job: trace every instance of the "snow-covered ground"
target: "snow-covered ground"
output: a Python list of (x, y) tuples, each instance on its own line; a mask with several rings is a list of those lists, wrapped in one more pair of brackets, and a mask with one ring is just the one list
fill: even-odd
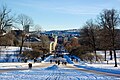
[[(33, 66), (39, 66), (39, 68), (37, 69), (33, 68), (32, 70), (14, 71), (10, 72), (0, 73), (0, 80), (6, 80), (10, 79), (11, 80), (120, 80), (120, 77), (119, 79), (115, 77), (113, 77), (102, 75), (98, 75), (91, 73), (80, 71), (74, 69), (70, 69), (64, 68), (66, 67), (61, 64), (60, 63), (59, 67), (54, 65), (49, 62), (52, 57), (53, 59), (53, 55), (52, 55), (48, 57), (41, 63), (36, 63), (34, 64), (33, 62)], [(114, 60), (109, 60), (109, 51), (108, 54), (107, 59), (109, 64), (106, 63), (108, 62), (98, 63), (89, 64), (82, 61), (78, 61), (77, 65), (76, 62), (71, 61), (70, 57), (66, 55), (64, 55), (64, 58), (68, 64), (67, 65), (71, 64), (79, 68), (84, 68), (82, 69), (97, 71), (102, 72), (115, 74), (119, 75), (120, 73), (120, 61), (119, 63), (120, 58), (119, 51), (117, 51), (118, 58), (117, 62), (118, 60), (118, 67), (114, 67)], [(0, 69), (11, 69), (28, 68), (28, 63), (0, 63)], [(16, 50), (19, 48), (12, 48), (12, 50), (11, 50), (8, 48), (7, 47), (8, 52), (9, 50), (11, 51)], [(104, 57), (104, 53), (102, 52), (99, 52), (101, 55), (102, 53)], [(77, 59), (79, 58), (75, 57), (73, 58)], [(43, 68), (45, 65), (46, 67), (47, 68)], [(54, 66), (49, 66), (52, 65)], [(41, 67), (42, 65), (42, 68)], [(47, 67), (48, 66), (50, 67)]]
[(108, 63), (107, 65), (107, 61), (104, 61), (101, 63), (98, 62), (97, 64), (97, 62), (92, 64), (83, 62), (84, 61), (77, 62), (79, 63), (74, 63), (74, 67), (75, 66), (79, 68), (83, 68), (84, 69), (97, 71), (101, 72), (105, 72), (115, 74), (120, 74), (120, 63), (118, 63), (118, 67), (114, 67), (115, 63), (114, 65), (114, 60), (112, 60), (108, 62)]
[[(20, 47), (10, 46), (0, 46), (0, 62), (19, 62), (20, 60), (19, 56), (18, 58), (19, 55)], [(22, 49), (23, 51), (28, 50), (33, 50), (31, 48), (27, 47), (23, 47)]]
[(50, 59), (53, 58), (54, 55), (52, 55), (48, 56), (44, 61), (41, 62), (50, 62)]
[[(120, 50), (116, 50), (116, 52), (117, 62), (120, 63)], [(110, 60), (110, 51), (106, 51), (106, 60), (110, 62), (113, 60)], [(104, 59), (105, 56), (105, 52), (103, 51), (96, 51), (97, 53), (98, 54), (103, 56)], [(114, 60), (114, 55), (112, 51), (112, 56)], [(114, 63), (114, 62), (113, 61), (113, 63)]]
[(73, 64), (73, 61), (71, 61), (70, 57), (66, 55), (64, 55), (64, 57), (69, 64)]
[(92, 70), (96, 71), (109, 73), (114, 74), (120, 74), (120, 67), (114, 67), (114, 65), (110, 65), (102, 64), (88, 64), (86, 65), (75, 65), (76, 67), (81, 68), (88, 70)]
[[(10, 46), (0, 46), (0, 51), (19, 51), (20, 49), (20, 47)], [(23, 51), (27, 49), (32, 50), (31, 48), (27, 47), (23, 47), (22, 49)]]
[[(105, 63), (107, 62), (99, 63), (89, 64), (82, 61), (80, 61), (76, 64), (77, 63), (71, 64), (74, 65), (79, 68), (83, 68), (89, 70), (93, 70), (103, 72), (111, 73), (116, 74), (120, 74), (120, 64), (118, 64), (118, 67), (114, 67), (114, 63), (113, 65), (114, 61), (109, 62), (109, 64)], [(28, 63), (0, 63), (0, 69), (4, 69), (15, 68), (19, 68), (28, 67)], [(50, 64), (50, 62), (49, 62), (52, 57), (53, 59), (53, 55), (52, 55), (48, 57), (41, 63), (43, 63), (48, 64), (46, 63)], [(64, 59), (65, 57), (65, 59), (68, 63), (69, 64), (73, 63), (73, 61), (71, 61), (70, 57), (69, 57), (65, 55)], [(33, 65), (33, 66), (40, 65), (40, 63), (36, 63), (34, 64)]]
[[(78, 67), (79, 68), (83, 68), (88, 70), (92, 70), (101, 72), (105, 72), (115, 74), (120, 74), (120, 50), (115, 51), (117, 52), (117, 59), (118, 67), (114, 67), (115, 63), (114, 65), (115, 62), (113, 58), (113, 60), (110, 60), (109, 50), (108, 52), (107, 50), (107, 61), (98, 62), (90, 64), (91, 63), (87, 63), (83, 61), (79, 61), (78, 63), (74, 62), (74, 66)], [(97, 51), (97, 53), (102, 55), (104, 58), (104, 51)], [(113, 56), (114, 56), (114, 55), (113, 54)], [(74, 58), (75, 58), (75, 57), (74, 56)], [(76, 57), (76, 59), (77, 59), (77, 58)], [(108, 63), (108, 64), (107, 65), (107, 63)]]
[[(30, 63), (0, 63), (0, 71), (2, 70), (13, 69), (11, 70), (18, 69), (28, 69), (28, 64)], [(47, 67), (51, 65), (54, 65), (52, 64), (51, 64), (47, 62), (45, 63), (32, 63), (33, 68), (38, 68), (39, 66), (39, 68), (43, 67)]]
[[(66, 55), (64, 55), (64, 59), (67, 63), (72, 64), (73, 64), (73, 61), (71, 61), (70, 57), (69, 57)], [(50, 62), (51, 58), (52, 60), (54, 55), (51, 55), (48, 57), (43, 61), (41, 62)], [(60, 58), (56, 58), (57, 61), (57, 59), (60, 60)], [(62, 62), (62, 57), (61, 60)]]
[(0, 74), (0, 80), (120, 80), (120, 78), (108, 76), (95, 74), (81, 71), (71, 69), (67, 69), (61, 68), (55, 65), (45, 68), (41, 68), (28, 70), (16, 71), (1, 73)]
[[(28, 67), (28, 63), (0, 63), (0, 69), (14, 69), (23, 68), (27, 68)], [(39, 64), (36, 64), (38, 63), (34, 64), (34, 66)]]

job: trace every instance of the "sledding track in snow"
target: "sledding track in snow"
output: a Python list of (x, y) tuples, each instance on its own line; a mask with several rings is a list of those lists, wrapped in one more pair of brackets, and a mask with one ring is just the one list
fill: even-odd
[(98, 75), (91, 73), (80, 71), (72, 69), (66, 69), (57, 67), (59, 66), (54, 65), (46, 68), (34, 69), (29, 70), (17, 71), (2, 73), (0, 75), (0, 80), (120, 80), (118, 79), (116, 78), (118, 77), (113, 77), (102, 75)]

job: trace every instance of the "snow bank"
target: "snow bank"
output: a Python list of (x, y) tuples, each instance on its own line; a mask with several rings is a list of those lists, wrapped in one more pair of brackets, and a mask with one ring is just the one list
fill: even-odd
[[(64, 55), (64, 61), (65, 61), (69, 64), (73, 64), (73, 63), (67, 55)], [(50, 62), (51, 58), (52, 60), (54, 55), (51, 55), (48, 57), (43, 61), (41, 62)], [(63, 59), (62, 57), (61, 60), (60, 57), (56, 58), (57, 61), (57, 59), (62, 61)]]
[(64, 55), (65, 60), (66, 58), (67, 63), (72, 64), (73, 64), (73, 63), (67, 55)]
[(56, 65), (51, 66), (44, 69), (46, 70), (58, 70), (60, 68)]
[(51, 55), (48, 57), (43, 61), (41, 62), (50, 62), (50, 59), (53, 58), (53, 55)]
[[(20, 47), (12, 46), (0, 46), (0, 51), (6, 51), (10, 52), (15, 51), (19, 51), (20, 49)], [(32, 50), (31, 48), (27, 47), (23, 47), (22, 49), (23, 51), (27, 49)]]

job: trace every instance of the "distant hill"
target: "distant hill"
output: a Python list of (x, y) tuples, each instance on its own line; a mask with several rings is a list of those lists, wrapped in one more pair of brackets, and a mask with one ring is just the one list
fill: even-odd
[(42, 34), (51, 35), (64, 36), (79, 36), (80, 34), (80, 30), (78, 29), (70, 29), (68, 30), (56, 30), (46, 31), (42, 32)]

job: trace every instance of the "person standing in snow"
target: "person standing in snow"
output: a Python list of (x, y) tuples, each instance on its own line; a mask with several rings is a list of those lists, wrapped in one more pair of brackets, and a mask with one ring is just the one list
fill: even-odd
[(29, 63), (28, 66), (30, 70), (32, 67), (32, 63)]
[(50, 60), (50, 63), (52, 63), (52, 60)]

